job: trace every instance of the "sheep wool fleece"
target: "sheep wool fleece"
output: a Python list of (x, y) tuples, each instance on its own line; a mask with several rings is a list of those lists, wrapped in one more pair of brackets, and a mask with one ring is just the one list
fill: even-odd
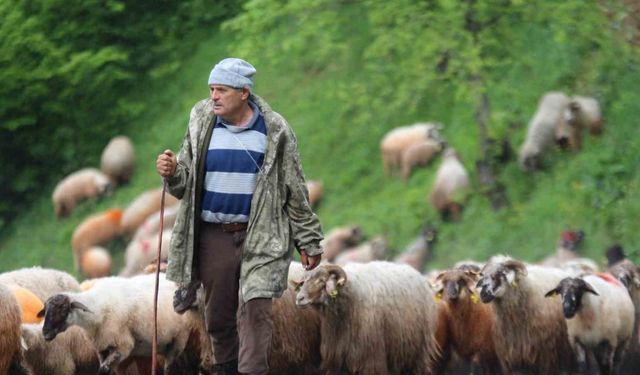
[[(267, 130), (267, 145), (261, 172), (258, 177), (256, 187), (252, 198), (246, 238), (244, 243), (240, 276), (240, 292), (243, 302), (256, 298), (279, 298), (286, 288), (288, 269), (294, 249), (304, 250), (311, 256), (321, 254), (322, 250), (319, 243), (323, 239), (322, 228), (308, 201), (308, 192), (300, 163), (296, 137), (284, 118), (272, 110), (262, 98), (252, 94), (250, 100), (255, 103), (263, 114)], [(212, 100), (206, 99), (198, 102), (192, 109), (186, 134), (177, 157), (178, 164), (174, 175), (167, 180), (168, 191), (181, 201), (171, 240), (166, 278), (183, 285), (199, 280), (197, 272), (197, 252), (204, 173), (205, 157), (215, 119)]]

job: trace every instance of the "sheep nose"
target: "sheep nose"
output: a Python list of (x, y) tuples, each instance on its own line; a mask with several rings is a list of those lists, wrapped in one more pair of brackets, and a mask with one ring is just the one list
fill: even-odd
[(301, 306), (305, 305), (305, 300), (304, 296), (300, 295), (297, 295), (296, 298), (296, 304), (297, 306)]

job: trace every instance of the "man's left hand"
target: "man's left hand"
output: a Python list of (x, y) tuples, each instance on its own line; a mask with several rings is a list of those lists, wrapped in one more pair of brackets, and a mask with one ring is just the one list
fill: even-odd
[(307, 255), (305, 250), (300, 250), (300, 252), (301, 262), (305, 270), (311, 270), (315, 268), (320, 262), (321, 258), (321, 254), (320, 254), (313, 256), (309, 256)]

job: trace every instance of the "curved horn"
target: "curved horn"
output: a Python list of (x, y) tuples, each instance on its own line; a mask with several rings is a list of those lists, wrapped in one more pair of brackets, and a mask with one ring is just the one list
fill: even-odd
[(525, 264), (519, 261), (515, 260), (509, 260), (505, 262), (504, 261), (504, 266), (515, 271), (522, 276), (527, 276), (528, 274)]
[(325, 265), (324, 267), (330, 275), (335, 276), (336, 280), (336, 286), (341, 286), (345, 284), (347, 280), (347, 276), (346, 273), (343, 268), (337, 265)]

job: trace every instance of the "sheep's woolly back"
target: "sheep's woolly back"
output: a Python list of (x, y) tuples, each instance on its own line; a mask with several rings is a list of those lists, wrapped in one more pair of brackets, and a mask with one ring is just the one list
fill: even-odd
[[(141, 226), (150, 215), (159, 211), (162, 192), (162, 188), (156, 188), (142, 193), (131, 202), (124, 211), (121, 222), (122, 233), (126, 235), (133, 235), (137, 229)], [(179, 201), (168, 193), (165, 197), (165, 206), (168, 207), (176, 204)]]
[(55, 294), (68, 291), (73, 292), (80, 291), (80, 286), (76, 279), (69, 274), (62, 271), (37, 267), (25, 268), (0, 274), (0, 284), (9, 285), (14, 284), (27, 289), (35, 294), (41, 301), (45, 301), (51, 296)]
[(470, 185), (469, 175), (455, 153), (452, 149), (447, 149), (444, 153), (442, 162), (437, 172), (429, 198), (430, 203), (439, 211), (443, 211), (449, 203), (460, 201), (461, 196)]
[(125, 136), (119, 136), (111, 139), (111, 140), (105, 148), (101, 156), (101, 170), (107, 175), (112, 178), (114, 182), (123, 182), (129, 180), (135, 167), (135, 153), (133, 144), (129, 138)]
[(600, 295), (597, 296), (591, 293), (583, 293), (582, 298), (582, 304), (575, 317), (567, 320), (569, 337), (578, 338), (580, 342), (588, 347), (594, 348), (601, 342), (607, 340), (614, 348), (629, 339), (633, 331), (635, 309), (630, 297), (625, 287), (619, 283), (613, 283), (595, 275), (588, 275), (582, 278)]
[(418, 374), (427, 374), (432, 367), (438, 352), (434, 337), (436, 329), (436, 312), (433, 292), (420, 273), (408, 266), (384, 262), (373, 262), (364, 264), (349, 264), (344, 267), (347, 277), (347, 281), (338, 294), (321, 312), (321, 350), (324, 369), (346, 369), (352, 373), (379, 375), (407, 373)]
[(532, 265), (527, 265), (527, 277), (520, 277), (515, 286), (511, 284), (506, 294), (492, 303), (497, 317), (494, 332), (494, 341), (498, 357), (507, 364), (510, 369), (529, 368), (541, 374), (553, 374), (570, 370), (573, 366), (573, 356), (567, 333), (567, 328), (562, 310), (562, 306), (552, 299), (543, 297), (546, 292), (555, 288), (560, 280), (570, 275), (563, 270)]
[(20, 339), (21, 335), (20, 329), (21, 319), (21, 313), (20, 308), (12, 293), (4, 285), (0, 284), (0, 374), (8, 374), (10, 369), (15, 363), (21, 359)]

